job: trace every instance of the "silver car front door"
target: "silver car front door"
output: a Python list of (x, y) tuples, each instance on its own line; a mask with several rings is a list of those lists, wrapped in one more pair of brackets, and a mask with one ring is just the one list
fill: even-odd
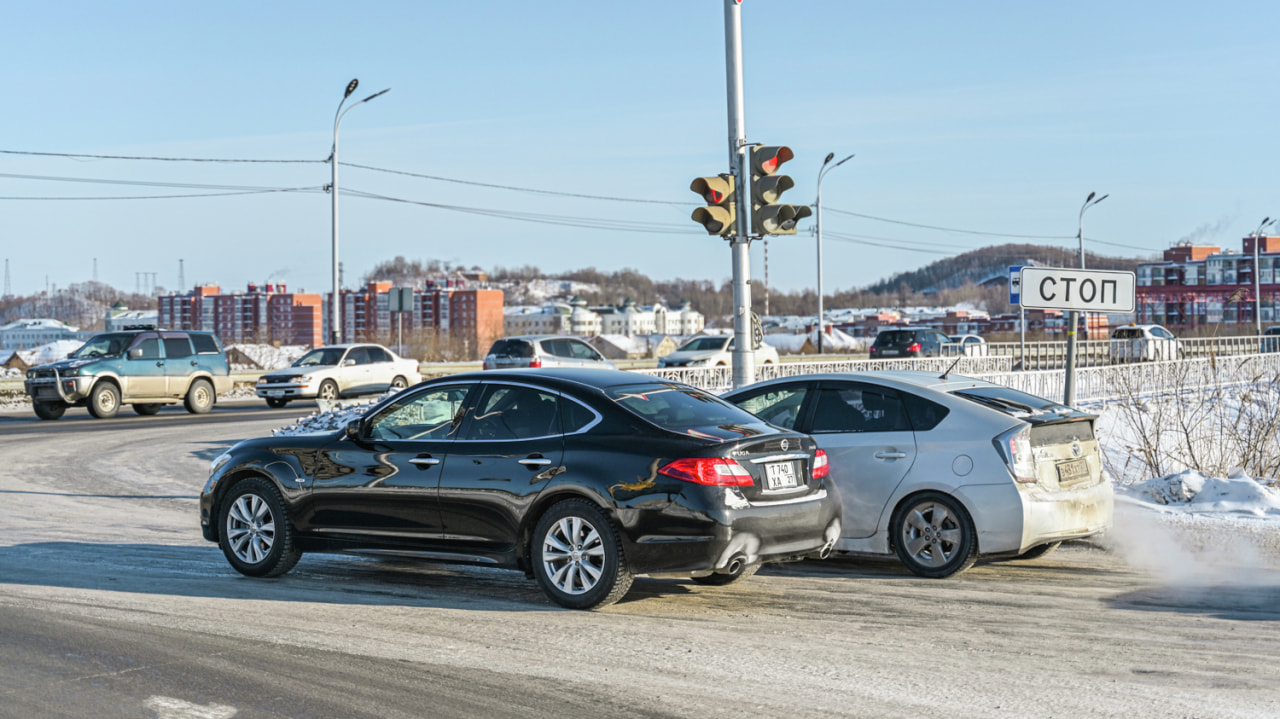
[(820, 386), (814, 411), (807, 430), (827, 453), (833, 480), (842, 499), (844, 512), (843, 537), (862, 538), (874, 535), (890, 498), (915, 461), (917, 451), (914, 434), (901, 397), (896, 391), (858, 382), (827, 382)]

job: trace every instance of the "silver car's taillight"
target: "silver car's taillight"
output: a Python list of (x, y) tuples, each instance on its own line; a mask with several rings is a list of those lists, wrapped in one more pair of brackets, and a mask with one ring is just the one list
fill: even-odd
[(1024, 426), (1011, 429), (997, 436), (993, 441), (997, 449), (1008, 466), (1015, 481), (1022, 483), (1034, 483), (1038, 481), (1036, 474), (1030, 439), (1030, 426)]

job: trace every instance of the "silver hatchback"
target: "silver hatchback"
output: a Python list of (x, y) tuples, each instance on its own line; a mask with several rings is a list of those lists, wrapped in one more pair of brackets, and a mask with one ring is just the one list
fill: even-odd
[(609, 369), (616, 369), (615, 365), (584, 341), (574, 337), (551, 335), (529, 335), (503, 338), (495, 342), (483, 360), (483, 368), (487, 370), (496, 369), (562, 367), (589, 367)]

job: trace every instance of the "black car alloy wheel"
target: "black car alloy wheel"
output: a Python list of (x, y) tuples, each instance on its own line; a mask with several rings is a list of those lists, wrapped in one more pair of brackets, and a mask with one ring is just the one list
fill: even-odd
[(610, 520), (590, 502), (580, 499), (570, 499), (555, 505), (539, 520), (533, 536), (533, 557), (536, 579), (546, 594), (555, 602), (568, 608), (587, 609), (605, 606), (617, 602), (629, 589), (634, 578), (627, 567), (619, 538)]
[(263, 479), (254, 478), (242, 481), (234, 486), (221, 504), (219, 544), (230, 564), (238, 571), (248, 576), (263, 577), (279, 576), (290, 570), (302, 556), (294, 545), (294, 534), (279, 492), (271, 483)]

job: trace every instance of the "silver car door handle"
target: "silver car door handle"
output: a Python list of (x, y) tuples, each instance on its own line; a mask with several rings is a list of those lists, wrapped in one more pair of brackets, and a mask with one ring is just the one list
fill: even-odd
[(431, 466), (438, 465), (441, 460), (437, 458), (429, 457), (416, 457), (409, 460), (410, 463), (422, 466)]
[(902, 459), (907, 457), (907, 453), (895, 451), (893, 452), (878, 452), (874, 454), (874, 457), (878, 459)]
[(527, 466), (545, 466), (551, 464), (551, 460), (543, 458), (527, 458), (518, 460), (518, 463)]

